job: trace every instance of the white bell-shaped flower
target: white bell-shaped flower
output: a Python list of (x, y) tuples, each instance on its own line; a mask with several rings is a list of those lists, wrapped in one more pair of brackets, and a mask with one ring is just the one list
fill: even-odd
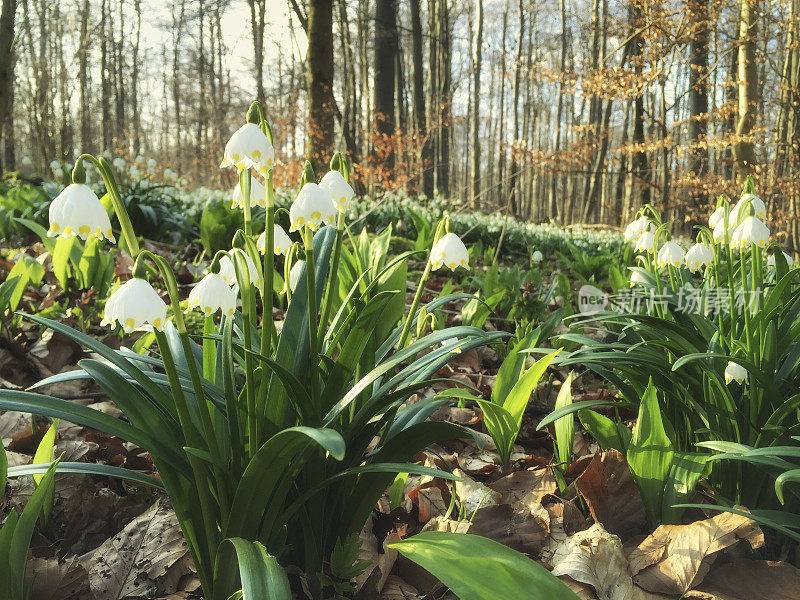
[[(767, 266), (770, 268), (775, 268), (776, 262), (775, 253), (770, 254), (767, 260)], [(793, 265), (794, 260), (790, 255), (784, 252), (784, 256), (788, 266), (791, 268)]]
[(432, 268), (435, 270), (445, 266), (453, 270), (460, 266), (465, 268), (469, 268), (469, 255), (467, 249), (460, 238), (455, 233), (447, 233), (441, 237), (432, 249), (430, 259)]
[(733, 380), (740, 384), (748, 382), (748, 373), (746, 369), (737, 363), (733, 362), (729, 362), (725, 369), (724, 375), (726, 384), (730, 384)]
[(668, 241), (660, 249), (657, 256), (657, 266), (661, 268), (668, 266), (679, 267), (683, 264), (685, 253), (683, 249), (674, 241)]
[(209, 273), (191, 289), (188, 299), (188, 311), (192, 309), (197, 308), (203, 312), (205, 316), (209, 316), (219, 310), (225, 315), (233, 316), (236, 304), (236, 295), (221, 274)]
[(274, 165), (274, 149), (272, 144), (257, 124), (247, 123), (237, 130), (231, 137), (226, 145), (221, 167), (236, 166), (239, 171), (246, 169), (253, 168), (263, 175), (267, 175)]
[(85, 240), (91, 235), (101, 239), (105, 238), (112, 242), (115, 242), (109, 217), (104, 207), (95, 193), (85, 184), (71, 183), (50, 203), (49, 214), (50, 227), (47, 233), (48, 237), (71, 237), (78, 236)]
[(731, 210), (729, 221), (732, 225), (736, 225), (745, 218), (745, 216), (750, 215), (749, 206), (752, 206), (753, 214), (759, 219), (766, 219), (766, 207), (764, 201), (753, 194), (743, 194), (740, 200)]
[(166, 322), (167, 306), (158, 294), (146, 280), (138, 278), (132, 278), (118, 288), (107, 300), (101, 325), (113, 325), (118, 322), (126, 334), (135, 331), (149, 331), (153, 329), (162, 330)]
[(630, 286), (633, 287), (636, 285), (642, 285), (647, 283), (647, 280), (641, 272), (637, 270), (632, 270), (630, 277)]
[(627, 226), (624, 235), (625, 242), (634, 242), (646, 231), (653, 229), (652, 222), (645, 216), (641, 216), (632, 222)]
[(749, 248), (751, 243), (761, 248), (765, 246), (769, 238), (770, 232), (766, 225), (756, 217), (748, 216), (743, 219), (741, 223), (733, 232), (731, 239), (731, 247), (735, 248), (744, 249)]
[(713, 260), (713, 249), (707, 245), (700, 243), (696, 243), (686, 252), (685, 259), (685, 264), (691, 272), (698, 272), (701, 268), (710, 264)]
[(336, 214), (336, 209), (329, 195), (318, 184), (309, 182), (305, 184), (290, 207), (290, 231), (296, 231), (308, 226), (312, 231), (317, 229), (324, 223), (332, 223)]
[(712, 236), (715, 243), (723, 244), (729, 241), (736, 227), (730, 224), (730, 220), (728, 230), (725, 229), (725, 224), (724, 219), (720, 220), (718, 220), (712, 231)]
[[(250, 206), (259, 205), (257, 206), (266, 207), (266, 191), (265, 187), (260, 181), (255, 178), (251, 178), (250, 202)], [(242, 192), (241, 187), (238, 183), (233, 190), (232, 208), (244, 208), (244, 198)]]
[(641, 234), (637, 239), (635, 246), (635, 251), (640, 252), (647, 252), (651, 254), (655, 252), (655, 240), (654, 233), (648, 229)]
[(719, 223), (724, 221), (725, 206), (719, 206), (710, 216), (708, 222), (709, 226), (712, 230), (716, 228)]
[(346, 211), (354, 195), (354, 190), (339, 171), (330, 171), (320, 181), (319, 186), (328, 194), (336, 209), (341, 212)]
[(289, 279), (288, 281), (290, 290), (294, 292), (300, 277), (303, 268), (305, 264), (305, 261), (297, 261), (292, 267), (289, 274)]
[(533, 263), (538, 263), (542, 261), (543, 259), (543, 255), (541, 251), (537, 250), (535, 250), (532, 254), (531, 259)]
[[(281, 254), (286, 255), (291, 247), (292, 243), (291, 239), (282, 227), (278, 224), (274, 224), (273, 229), (273, 252), (277, 255)], [(266, 232), (262, 232), (262, 233), (257, 240), (256, 244), (259, 251), (264, 254), (266, 250)]]
[(248, 270), (248, 276), (252, 285), (259, 286), (261, 282), (256, 265), (250, 256), (243, 250), (239, 248), (234, 248), (227, 253), (229, 254), (222, 257), (219, 262), (220, 266), (219, 274), (228, 285), (232, 286), (237, 283), (236, 272), (232, 259), (229, 255), (240, 255), (244, 257)]

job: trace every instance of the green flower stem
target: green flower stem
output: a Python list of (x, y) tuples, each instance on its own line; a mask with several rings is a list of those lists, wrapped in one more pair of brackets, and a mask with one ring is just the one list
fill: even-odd
[(240, 187), (241, 189), (243, 200), (244, 228), (245, 236), (252, 237), (252, 225), (251, 202), (251, 187), (252, 175), (250, 169), (246, 169), (239, 172)]
[(261, 354), (269, 355), (271, 346), (277, 345), (277, 334), (273, 318), (272, 311), (274, 300), (274, 237), (275, 208), (274, 203), (273, 175), (271, 170), (266, 183), (266, 212), (265, 235), (265, 249), (263, 261), (262, 291), (261, 291), (263, 310), (262, 309)]
[(170, 266), (164, 258), (144, 249), (138, 256), (133, 271), (135, 275), (144, 265), (144, 261), (148, 259), (152, 261), (157, 268), (166, 287), (173, 311), (175, 326), (180, 338), (194, 390), (206, 440), (190, 440), (199, 442), (198, 448), (206, 447), (213, 455), (218, 456), (219, 451), (211, 420), (210, 413), (195, 359), (191, 349), (190, 341), (180, 305), (180, 300), (176, 278)]
[(318, 385), (318, 364), (319, 360), (317, 342), (317, 314), (315, 280), (315, 272), (313, 238), (313, 233), (307, 226), (303, 228), (303, 240), (305, 247), (306, 263), (308, 308), (309, 320), (309, 377), (312, 401), (316, 404), (318, 401), (319, 394)]
[[(82, 171), (82, 163), (85, 159), (95, 165), (99, 172), (104, 182), (120, 225), (122, 235), (131, 254), (132, 258), (136, 259), (140, 250), (131, 222), (118, 188), (111, 168), (107, 161), (103, 158), (97, 158), (89, 154), (82, 154), (76, 161), (75, 169), (73, 172), (73, 181), (81, 183), (85, 182), (85, 172)], [(83, 173), (83, 181), (76, 181), (76, 175), (79, 171)]]
[(413, 319), (421, 300), (425, 284), (430, 276), (431, 268), (432, 249), (436, 244), (443, 234), (447, 224), (447, 218), (443, 218), (438, 225), (434, 237), (431, 249), (429, 253), (425, 268), (419, 282), (418, 287), (413, 300), (397, 345), (396, 350), (402, 349), (406, 344), (410, 331)]
[(324, 306), (319, 326), (319, 339), (324, 338), (327, 328), (334, 297), (338, 292), (338, 274), (344, 230), (344, 212), (339, 210), (337, 218), (337, 230), (333, 256), (330, 268), (331, 269), (326, 290)]
[[(215, 554), (218, 543), (217, 514), (213, 507), (213, 500), (211, 496), (211, 486), (206, 464), (187, 452), (187, 458), (190, 464), (195, 479), (194, 484), (199, 497), (202, 519), (205, 531), (205, 544), (200, 546), (197, 551), (209, 569), (213, 567)], [(162, 331), (155, 330), (156, 339), (175, 403), (186, 444), (199, 448), (202, 447), (202, 439), (191, 421), (185, 397), (183, 393), (177, 371), (166, 336)], [(207, 578), (206, 569), (202, 565), (198, 565), (198, 575), (203, 579)]]
[(210, 381), (215, 381), (216, 355), (216, 341), (208, 337), (216, 333), (216, 328), (213, 316), (210, 315), (204, 318), (203, 341), (203, 377)]
[[(245, 323), (242, 328), (245, 348), (252, 351), (252, 339), (251, 328), (248, 324), (254, 320), (254, 309), (253, 288), (249, 275), (249, 271), (245, 259), (238, 253), (231, 257), (234, 263), (242, 304), (242, 311)], [(260, 444), (259, 435), (259, 423), (256, 411), (255, 376), (255, 367), (251, 352), (245, 352), (245, 379), (249, 451), (250, 459), (254, 456)]]

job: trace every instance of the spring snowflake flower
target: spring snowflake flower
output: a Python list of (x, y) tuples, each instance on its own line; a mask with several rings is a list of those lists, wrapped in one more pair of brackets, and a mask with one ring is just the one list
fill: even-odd
[(469, 268), (469, 257), (467, 249), (460, 238), (455, 233), (447, 233), (439, 239), (432, 249), (430, 258), (432, 267), (435, 271), (445, 265), (453, 271), (460, 266), (465, 268)]
[(639, 252), (643, 252), (654, 253), (655, 240), (654, 233), (648, 229), (641, 234), (637, 239), (635, 246), (635, 251)]
[(194, 308), (199, 308), (207, 317), (219, 310), (227, 316), (233, 316), (236, 303), (236, 295), (225, 279), (219, 274), (209, 273), (191, 289), (189, 296), (187, 312)]
[(339, 171), (330, 171), (320, 181), (319, 186), (329, 195), (331, 200), (338, 211), (343, 212), (347, 209), (354, 195), (354, 190)]
[(47, 233), (48, 237), (63, 237), (67, 238), (77, 236), (84, 240), (89, 236), (93, 236), (99, 239), (105, 238), (112, 242), (116, 241), (112, 231), (109, 217), (104, 207), (95, 193), (87, 185), (74, 183), (69, 185), (54, 199), (49, 208), (49, 215), (50, 227)]
[(166, 322), (167, 306), (150, 284), (146, 280), (138, 278), (132, 278), (122, 285), (107, 300), (101, 325), (113, 325), (118, 322), (126, 334), (135, 331), (149, 331), (153, 329), (162, 330)]
[(731, 237), (736, 228), (736, 227), (731, 225), (729, 220), (729, 227), (726, 231), (725, 226), (724, 219), (719, 219), (713, 228), (712, 235), (714, 242), (722, 244), (727, 242)]
[[(776, 262), (775, 253), (770, 254), (767, 260), (767, 266), (770, 268), (775, 268)], [(791, 268), (793, 265), (794, 260), (790, 255), (784, 252), (784, 256), (788, 266)]]
[(634, 242), (646, 231), (653, 229), (652, 222), (645, 216), (641, 216), (632, 222), (627, 226), (624, 235), (625, 242)]
[(686, 252), (685, 259), (685, 264), (691, 272), (698, 272), (701, 268), (710, 264), (713, 260), (713, 249), (707, 245), (700, 243), (696, 243)]
[(744, 249), (749, 248), (750, 244), (754, 244), (761, 248), (765, 246), (769, 238), (770, 232), (766, 225), (756, 217), (748, 216), (742, 220), (741, 224), (733, 231), (731, 242), (731, 247), (735, 248)]
[(737, 363), (733, 362), (729, 362), (725, 369), (724, 375), (726, 384), (730, 384), (733, 380), (740, 384), (748, 382), (748, 373), (746, 369)]
[(300, 277), (303, 268), (305, 264), (305, 261), (297, 261), (292, 267), (290, 271), (288, 281), (289, 285), (289, 289), (294, 292)]
[(335, 220), (336, 209), (329, 195), (318, 184), (309, 182), (304, 185), (290, 208), (290, 231), (297, 231), (306, 226), (313, 231), (320, 227), (323, 223), (331, 223)]
[(543, 255), (541, 251), (537, 250), (535, 251), (534, 251), (531, 257), (532, 262), (537, 263), (541, 262), (543, 259)]
[(633, 287), (636, 285), (643, 285), (647, 283), (647, 280), (641, 272), (637, 270), (632, 270), (630, 277), (630, 286)]
[(766, 218), (766, 207), (764, 201), (753, 194), (744, 194), (736, 205), (731, 209), (730, 218), (730, 223), (736, 225), (747, 215), (749, 215), (749, 206), (752, 206), (754, 214), (757, 218), (762, 220)]
[(255, 286), (259, 286), (261, 282), (256, 265), (250, 256), (243, 250), (239, 248), (234, 248), (228, 252), (229, 253), (220, 259), (220, 267), (219, 274), (228, 285), (232, 286), (237, 283), (236, 272), (232, 259), (229, 255), (239, 255), (243, 256), (247, 265), (250, 282)]
[[(260, 181), (255, 178), (251, 178), (250, 206), (259, 205), (257, 206), (266, 207), (266, 191), (265, 187)], [(234, 188), (233, 193), (232, 208), (244, 208), (244, 198), (242, 192), (241, 187), (238, 183)]]
[(251, 168), (266, 176), (273, 167), (274, 157), (274, 149), (272, 144), (258, 125), (251, 123), (247, 123), (237, 130), (231, 137), (226, 145), (221, 167), (236, 166), (239, 171)]
[(674, 241), (668, 241), (660, 249), (657, 256), (657, 266), (660, 267), (670, 266), (679, 267), (683, 264), (685, 253), (683, 249)]
[(724, 221), (725, 206), (719, 206), (710, 216), (708, 222), (709, 226), (712, 230), (716, 228), (718, 224)]
[[(281, 254), (286, 255), (291, 247), (292, 243), (291, 239), (282, 227), (278, 224), (274, 224), (273, 243), (273, 248), (274, 254), (278, 255)], [(264, 254), (266, 250), (266, 233), (263, 231), (257, 240), (256, 244), (259, 251)]]

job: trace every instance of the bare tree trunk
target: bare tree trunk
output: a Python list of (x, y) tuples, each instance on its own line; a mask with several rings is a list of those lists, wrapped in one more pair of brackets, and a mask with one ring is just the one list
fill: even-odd
[(432, 168), (432, 147), (431, 140), (427, 132), (426, 122), (427, 118), (425, 98), (423, 57), (423, 37), (420, 10), (420, 0), (410, 0), (412, 39), (413, 85), (413, 109), (417, 138), (421, 141), (420, 158), (422, 173), (422, 191), (428, 197), (433, 195), (434, 180)]
[[(702, 179), (708, 172), (707, 128), (708, 124), (708, 80), (709, 46), (709, 27), (708, 0), (695, 0), (690, 6), (692, 21), (698, 24), (690, 40), (689, 51), (689, 141), (691, 145), (689, 171), (698, 179)], [(706, 204), (706, 196), (701, 185), (692, 194), (694, 207), (699, 208)]]
[(757, 106), (759, 99), (759, 86), (756, 59), (756, 46), (758, 31), (759, 0), (741, 0), (741, 12), (739, 24), (738, 79), (738, 121), (736, 131), (737, 142), (733, 145), (733, 153), (739, 177), (753, 173), (756, 163), (755, 148), (754, 143), (750, 136), (756, 120)]
[[(139, 155), (141, 150), (141, 137), (142, 133), (141, 122), (141, 116), (139, 102), (139, 58), (141, 34), (142, 15), (141, 6), (141, 0), (134, 0), (134, 8), (136, 15), (136, 25), (134, 41), (132, 49), (131, 84), (131, 88), (133, 91), (131, 95), (131, 126), (132, 148), (134, 156)], [(203, 90), (204, 87), (201, 80), (201, 94), (205, 92)], [(203, 37), (201, 29), (200, 39), (202, 44)], [(202, 18), (202, 0), (201, 1), (201, 20)]]
[(396, 0), (377, 0), (375, 7), (374, 77), (373, 94), (375, 129), (380, 138), (379, 143), (385, 147), (376, 147), (373, 156), (374, 160), (380, 161), (385, 173), (394, 169), (395, 160), (394, 148), (386, 147), (395, 144), (391, 137), (394, 133), (395, 121), (396, 61), (398, 51), (397, 8)]
[(518, 216), (517, 196), (518, 164), (517, 154), (520, 131), (519, 96), (520, 92), (523, 45), (523, 41), (525, 36), (525, 24), (526, 14), (524, 8), (524, 0), (519, 0), (518, 4), (519, 14), (519, 23), (513, 94), (513, 140), (509, 187), (509, 206), (512, 215)]
[(333, 87), (334, 66), (333, 55), (333, 28), (332, 0), (310, 0), (308, 4), (308, 31), (307, 72), (308, 102), (307, 129), (308, 139), (306, 155), (314, 166), (316, 172), (322, 172), (323, 168), (332, 155), (334, 146), (334, 110)]
[(480, 192), (481, 174), (481, 164), (480, 121), (481, 71), (484, 15), (483, 10), (483, 0), (477, 0), (475, 7), (475, 32), (473, 40), (473, 82), (472, 139), (471, 189), (471, 202), (473, 209), (477, 208), (477, 198)]
[[(14, 122), (10, 119), (14, 85), (14, 58), (13, 47), (15, 28), (16, 0), (2, 0), (0, 16), (0, 126), (3, 140), (7, 150), (9, 133), (12, 133), (9, 124)], [(9, 169), (13, 168), (13, 158), (11, 162), (7, 160), (5, 165), (0, 165), (0, 173), (3, 167)]]
[(263, 70), (264, 56), (264, 40), (266, 0), (247, 0), (250, 10), (254, 57), (254, 67), (256, 83), (257, 99), (266, 106), (266, 100), (264, 86)]
[(78, 51), (77, 50), (80, 94), (80, 116), (81, 152), (93, 153), (96, 146), (93, 141), (89, 91), (90, 84), (88, 62), (88, 51), (90, 40), (89, 36), (90, 0), (83, 0), (80, 18), (80, 33)]
[[(645, 115), (644, 104), (644, 92), (642, 91), (634, 97), (633, 120), (633, 130), (632, 141), (635, 147), (632, 158), (632, 192), (634, 192), (638, 183), (640, 190), (638, 196), (640, 205), (647, 204), (650, 200), (650, 172), (646, 151), (644, 147), (645, 143), (644, 122)], [(629, 44), (630, 54), (634, 64), (634, 71), (639, 81), (641, 81), (643, 69), (642, 44), (641, 33), (635, 33), (640, 27), (641, 12), (637, 5), (632, 4), (629, 9), (629, 30), (635, 34)]]

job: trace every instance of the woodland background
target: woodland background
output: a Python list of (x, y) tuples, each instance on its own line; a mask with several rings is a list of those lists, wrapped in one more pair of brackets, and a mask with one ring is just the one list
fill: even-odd
[(249, 101), (261, 98), (274, 129), (280, 183), (296, 184), (304, 156), (321, 168), (334, 149), (347, 150), (360, 190), (377, 195), (385, 190), (454, 198), (464, 207), (567, 225), (578, 222), (620, 225), (647, 201), (687, 227), (704, 219), (718, 193), (737, 194), (744, 176), (752, 174), (790, 249), (797, 249), (800, 195), (800, 0), (343, 0), (3, 0), (0, 21), (0, 160), (4, 171), (23, 171), (22, 157), (29, 171), (47, 173), (51, 161), (71, 161), (81, 152), (109, 150), (128, 159), (156, 157), (160, 169), (170, 167), (193, 186), (233, 185), (217, 166), (230, 133), (242, 123)]

